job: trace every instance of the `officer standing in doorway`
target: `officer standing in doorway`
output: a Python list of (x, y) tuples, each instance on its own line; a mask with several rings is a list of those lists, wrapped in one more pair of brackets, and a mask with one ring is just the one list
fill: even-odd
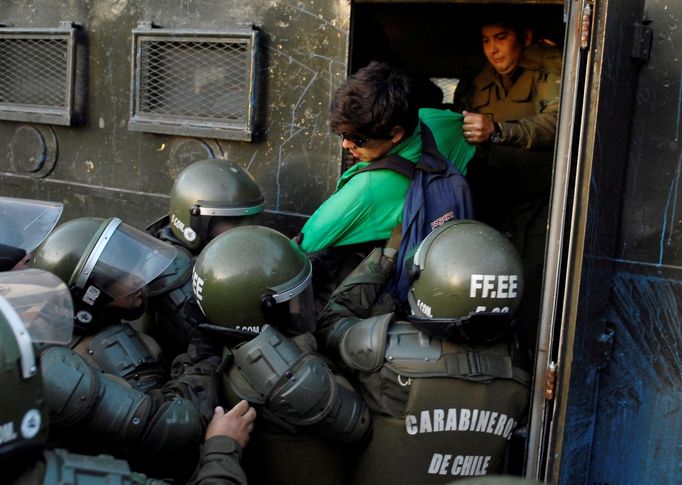
[(477, 145), (477, 153), (469, 165), (468, 179), (476, 208), (476, 218), (491, 225), (510, 237), (522, 258), (526, 283), (526, 293), (519, 312), (522, 318), (522, 336), (529, 346), (535, 345), (548, 217), (549, 200), (560, 93), (561, 51), (545, 42), (533, 42), (533, 32), (515, 10), (496, 5), (486, 16), (480, 27), (480, 34), (487, 65), (471, 80), (463, 79), (455, 93), (454, 108), (464, 113), (463, 132), (468, 142)]

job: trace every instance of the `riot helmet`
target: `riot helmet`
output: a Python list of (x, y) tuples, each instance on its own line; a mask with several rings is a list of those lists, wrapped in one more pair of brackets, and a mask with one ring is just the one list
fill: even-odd
[(275, 230), (261, 226), (242, 226), (230, 230), (218, 236), (202, 250), (195, 263), (193, 274), (193, 291), (198, 305), (209, 324), (238, 332), (254, 335), (260, 332), (264, 324), (270, 324), (291, 335), (313, 330), (314, 325), (312, 289), (312, 267), (309, 259), (295, 243), (284, 235)]
[(5, 197), (0, 196), (0, 272), (12, 269), (37, 247), (47, 236), (56, 224), (63, 210), (63, 204), (54, 202)]
[(143, 311), (142, 290), (144, 286), (158, 276), (173, 260), (177, 251), (174, 247), (124, 223), (118, 218), (105, 219), (90, 217), (83, 217), (65, 223), (56, 228), (35, 253), (33, 266), (53, 272), (70, 287), (76, 307), (76, 323), (83, 330), (92, 322), (94, 312), (106, 306), (118, 310), (117, 315), (127, 319), (134, 319)]
[(408, 296), (411, 314), (407, 319), (424, 332), (472, 344), (483, 344), (493, 342), (506, 334), (513, 322), (512, 318), (520, 302), (523, 290), (523, 273), (521, 259), (510, 241), (499, 232), (483, 223), (472, 220), (460, 220), (447, 223), (429, 234), (417, 248), (412, 260), (411, 275), (412, 281)]
[(0, 383), (0, 403), (0, 439), (0, 456), (3, 460), (33, 450), (40, 450), (46, 441), (48, 411), (46, 407), (41, 375), (38, 371), (38, 356), (33, 344), (40, 343), (66, 344), (71, 337), (73, 326), (73, 306), (68, 288), (57, 276), (41, 270), (29, 269), (0, 275)]
[(185, 168), (176, 178), (170, 195), (170, 225), (173, 233), (189, 250), (199, 250), (218, 234), (229, 228), (249, 224), (259, 224), (264, 205), (264, 196), (252, 176), (237, 163), (227, 160), (208, 159), (196, 162)]

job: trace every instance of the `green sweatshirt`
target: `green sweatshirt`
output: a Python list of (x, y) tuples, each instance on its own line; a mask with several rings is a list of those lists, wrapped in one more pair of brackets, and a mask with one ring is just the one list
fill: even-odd
[[(359, 162), (343, 173), (337, 184), (336, 190), (311, 216), (302, 229), (304, 235), (301, 247), (305, 252), (313, 252), (332, 246), (342, 246), (389, 238), (392, 230), (402, 219), (404, 201), (410, 181), (405, 177), (390, 170), (379, 170), (365, 172), (352, 176), (361, 168), (373, 162)], [(434, 136), (438, 149), (462, 174), (466, 174), (466, 167), (475, 150), (475, 146), (467, 143), (462, 134), (462, 115), (451, 111), (426, 108), (419, 110), (419, 117), (430, 129)], [(415, 163), (419, 160), (421, 153), (421, 130), (418, 125), (413, 134), (404, 140), (391, 151)]]

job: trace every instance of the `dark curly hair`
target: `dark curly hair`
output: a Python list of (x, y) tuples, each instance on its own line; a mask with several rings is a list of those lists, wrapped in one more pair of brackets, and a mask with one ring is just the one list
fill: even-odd
[(373, 138), (390, 138), (392, 129), (396, 126), (402, 126), (407, 136), (411, 135), (418, 122), (418, 112), (414, 99), (412, 79), (403, 71), (381, 62), (374, 61), (350, 76), (337, 91), (331, 106), (330, 127), (335, 134), (354, 133)]

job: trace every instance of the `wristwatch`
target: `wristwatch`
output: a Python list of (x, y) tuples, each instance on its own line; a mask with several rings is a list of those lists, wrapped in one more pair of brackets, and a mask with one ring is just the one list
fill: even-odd
[(494, 130), (491, 134), (489, 140), (491, 143), (495, 144), (499, 144), (502, 142), (503, 138), (501, 128), (498, 122), (493, 122)]

